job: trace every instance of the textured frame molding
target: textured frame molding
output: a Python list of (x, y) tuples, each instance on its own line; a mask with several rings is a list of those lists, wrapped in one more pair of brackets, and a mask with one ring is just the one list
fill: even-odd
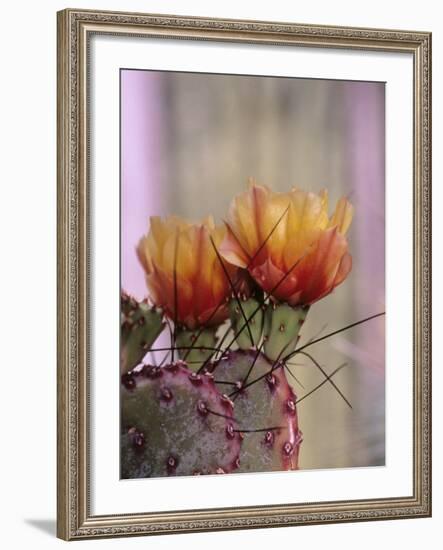
[[(431, 177), (431, 33), (306, 25), (255, 21), (241, 21), (160, 15), (135, 14), (68, 9), (58, 13), (58, 164), (57, 168), (58, 190), (58, 367), (57, 388), (58, 444), (57, 499), (57, 535), (66, 540), (102, 537), (175, 533), (404, 518), (431, 516)], [(414, 318), (414, 432), (413, 497), (328, 502), (305, 504), (212, 509), (127, 515), (92, 516), (90, 512), (88, 474), (88, 239), (88, 165), (87, 52), (90, 35), (97, 33), (108, 34), (292, 45), (403, 52), (412, 53), (414, 61), (414, 294), (413, 298)]]

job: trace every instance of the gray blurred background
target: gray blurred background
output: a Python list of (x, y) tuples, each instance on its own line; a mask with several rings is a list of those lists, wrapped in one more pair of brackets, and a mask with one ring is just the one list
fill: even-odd
[[(122, 225), (121, 271), (123, 288), (141, 299), (147, 294), (143, 274), (135, 254), (135, 245), (148, 228), (148, 216), (175, 214), (197, 220), (211, 212), (219, 222), (225, 215), (233, 195), (246, 188), (247, 178), (252, 177), (274, 189), (284, 191), (295, 185), (307, 190), (318, 191), (325, 187), (329, 190), (331, 213), (341, 195), (346, 195), (355, 207), (355, 217), (348, 235), (353, 259), (353, 269), (347, 280), (330, 295), (312, 307), (302, 333), (302, 343), (322, 331), (322, 335), (385, 309), (385, 290), (384, 123), (384, 83), (158, 72), (154, 71), (122, 70), (121, 77)], [(385, 392), (384, 361), (385, 353), (384, 316), (318, 343), (307, 350), (329, 373), (344, 362), (348, 365), (333, 378), (352, 404), (351, 410), (328, 383), (299, 404), (300, 426), (304, 436), (300, 457), (300, 468), (329, 468), (384, 465), (385, 456)], [(324, 378), (306, 357), (296, 356), (293, 371), (304, 387), (289, 379), (300, 398)]]

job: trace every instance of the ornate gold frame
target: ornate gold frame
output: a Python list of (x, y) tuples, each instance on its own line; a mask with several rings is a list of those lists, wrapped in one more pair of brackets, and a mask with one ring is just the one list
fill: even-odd
[[(241, 21), (160, 15), (135, 14), (68, 9), (58, 13), (58, 379), (58, 536), (66, 540), (99, 537), (157, 534), (340, 522), (420, 517), (431, 516), (431, 288), (430, 284), (431, 242), (431, 33), (320, 26), (254, 21)], [(88, 418), (87, 414), (88, 378), (88, 195), (87, 58), (88, 40), (93, 33), (118, 34), (175, 38), (359, 49), (412, 53), (414, 61), (414, 283), (414, 430), (413, 493), (412, 497), (304, 504), (197, 510), (182, 512), (141, 513), (130, 515), (92, 516), (89, 509), (88, 470)]]

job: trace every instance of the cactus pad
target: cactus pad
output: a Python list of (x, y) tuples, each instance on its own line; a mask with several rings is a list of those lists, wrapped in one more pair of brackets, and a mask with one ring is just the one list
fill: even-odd
[(122, 375), (121, 400), (121, 422), (122, 426), (121, 449), (121, 478), (156, 477), (174, 475), (187, 475), (227, 473), (237, 469), (240, 447), (242, 442), (240, 434), (236, 432), (232, 403), (217, 388), (211, 375), (205, 374), (199, 375), (187, 368), (182, 361), (163, 367), (145, 366), (138, 371)]
[(123, 292), (121, 295), (121, 373), (126, 373), (140, 363), (164, 328), (164, 325), (162, 312), (144, 302), (139, 303), (132, 297)]
[[(274, 365), (263, 354), (254, 350), (246, 351), (238, 350), (228, 352), (212, 368), (215, 380), (223, 392), (230, 391), (234, 404), (234, 413), (244, 438), (240, 454), (240, 466), (237, 472), (254, 472), (292, 470), (298, 468), (298, 454), (302, 438), (298, 426), (296, 406), (296, 397), (287, 381), (283, 368), (279, 368), (268, 374)], [(246, 386), (260, 377), (264, 377), (247, 387)], [(243, 383), (245, 389), (240, 389)]]

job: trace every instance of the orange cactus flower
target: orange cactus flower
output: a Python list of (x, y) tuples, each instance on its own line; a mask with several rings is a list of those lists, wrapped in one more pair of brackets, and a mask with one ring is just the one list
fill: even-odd
[[(231, 294), (229, 282), (214, 247), (218, 248), (226, 234), (226, 227), (214, 225), (213, 217), (208, 217), (200, 223), (194, 224), (173, 215), (163, 220), (159, 217), (151, 217), (149, 233), (140, 240), (137, 249), (137, 254), (146, 274), (146, 280), (152, 300), (156, 305), (163, 308), (170, 319), (176, 320), (179, 325), (191, 330), (201, 326), (217, 326), (228, 317), (227, 301)], [(227, 263), (225, 266), (232, 278), (238, 270)]]
[(227, 261), (241, 268), (246, 268), (260, 286), (277, 300), (295, 306), (310, 305), (328, 294), (346, 278), (351, 269), (352, 261), (345, 235), (352, 221), (353, 207), (345, 198), (340, 199), (331, 218), (328, 214), (328, 197), (326, 189), (317, 194), (295, 188), (285, 193), (274, 192), (266, 187), (252, 182), (247, 191), (236, 196), (232, 201), (228, 215), (227, 234), (219, 250)]

